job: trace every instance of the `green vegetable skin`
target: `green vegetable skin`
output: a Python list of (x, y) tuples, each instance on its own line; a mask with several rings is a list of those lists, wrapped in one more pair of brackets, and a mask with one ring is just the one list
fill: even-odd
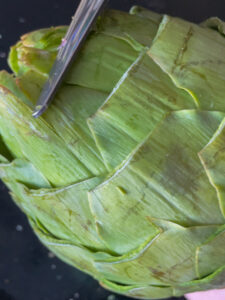
[(225, 23), (216, 18), (210, 19), (203, 24), (197, 25), (169, 16), (161, 16), (136, 6), (129, 14), (117, 11), (108, 11), (99, 21), (85, 44), (49, 110), (40, 119), (35, 119), (30, 115), (56, 56), (58, 47), (66, 31), (66, 27), (44, 29), (23, 36), (20, 42), (11, 49), (9, 60), (14, 76), (2, 70), (0, 77), (0, 176), (9, 188), (14, 200), (27, 216), (33, 229), (41, 241), (64, 261), (93, 276), (106, 288), (118, 293), (142, 299), (162, 299), (173, 295), (178, 296), (198, 290), (225, 287), (225, 221)]

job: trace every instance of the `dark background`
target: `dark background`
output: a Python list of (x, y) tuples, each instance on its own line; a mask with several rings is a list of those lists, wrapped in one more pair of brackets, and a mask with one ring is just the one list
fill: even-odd
[[(98, 283), (93, 280), (88, 276), (66, 265), (50, 254), (39, 242), (29, 227), (26, 218), (13, 203), (9, 196), (6, 188), (0, 182), (0, 300), (115, 300), (129, 299), (123, 297), (111, 294), (99, 287)], [(0, 69), (7, 69), (6, 57), (9, 50), (9, 46), (14, 44), (22, 34), (35, 29), (48, 26), (69, 24), (72, 16), (78, 4), (78, 0), (5, 0), (1, 0), (0, 7)], [(210, 16), (218, 16), (225, 19), (225, 0), (138, 0), (134, 1), (130, 0), (111, 0), (109, 5), (113, 8), (127, 10), (133, 5), (138, 4), (146, 7), (158, 12), (182, 17), (195, 22), (200, 22)]]

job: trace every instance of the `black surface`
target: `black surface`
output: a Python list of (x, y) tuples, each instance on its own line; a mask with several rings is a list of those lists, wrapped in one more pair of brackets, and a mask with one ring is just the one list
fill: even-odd
[[(25, 217), (14, 204), (11, 199), (6, 188), (0, 182), (0, 300), (71, 300), (75, 299), (88, 300), (113, 300), (108, 296), (112, 294), (100, 288), (97, 282), (93, 280), (88, 276), (66, 265), (54, 257), (49, 257), (49, 252), (40, 243), (32, 232)], [(9, 46), (14, 44), (23, 33), (39, 28), (54, 25), (60, 25), (69, 23), (78, 3), (77, 0), (58, 1), (48, 0), (1, 0), (0, 5), (0, 69), (6, 69), (7, 67), (5, 54), (9, 51)], [(134, 4), (142, 5), (158, 12), (179, 16), (195, 22), (200, 22), (210, 16), (218, 16), (225, 19), (225, 0), (139, 0), (135, 1), (129, 0), (110, 0), (110, 6), (119, 9), (127, 10)], [(129, 299), (119, 296), (115, 296), (114, 300)]]

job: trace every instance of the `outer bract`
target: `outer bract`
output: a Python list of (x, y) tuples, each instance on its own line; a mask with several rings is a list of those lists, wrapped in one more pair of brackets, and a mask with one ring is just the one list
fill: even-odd
[(39, 119), (31, 118), (32, 110), (55, 59), (57, 50), (66, 31), (66, 27), (43, 29), (23, 36), (18, 44), (11, 49), (9, 63), (15, 75), (11, 75), (4, 71), (0, 73), (0, 176), (9, 188), (14, 200), (27, 216), (35, 232), (43, 243), (66, 262), (96, 278), (104, 287), (118, 293), (142, 299), (160, 299), (198, 290), (225, 287), (225, 222), (225, 38), (225, 24), (217, 18), (211, 19), (199, 26), (176, 18), (158, 15), (147, 10), (136, 7), (129, 14), (117, 11), (108, 11), (98, 22), (71, 69), (49, 110)]

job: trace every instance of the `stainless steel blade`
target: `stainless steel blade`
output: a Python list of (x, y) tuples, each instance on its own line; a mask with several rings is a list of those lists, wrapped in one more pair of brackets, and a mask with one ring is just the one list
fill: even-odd
[(107, 0), (81, 0), (80, 4), (73, 18), (72, 22), (64, 39), (63, 40), (58, 53), (57, 58), (50, 73), (49, 78), (45, 85), (35, 108), (33, 115), (36, 119), (40, 116), (45, 112), (56, 93), (58, 88), (62, 81), (66, 72), (74, 59), (82, 44), (85, 40), (96, 19), (101, 11)]

